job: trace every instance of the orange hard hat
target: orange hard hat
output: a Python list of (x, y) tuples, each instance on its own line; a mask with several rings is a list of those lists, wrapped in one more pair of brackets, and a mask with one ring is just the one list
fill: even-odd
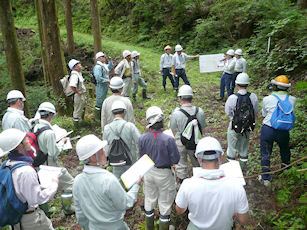
[(277, 76), (273, 81), (272, 79), (271, 83), (276, 85), (279, 86), (283, 87), (287, 87), (287, 88), (291, 86), (291, 82), (290, 84), (288, 77), (284, 75), (281, 75)]
[(172, 47), (170, 45), (166, 45), (168, 46), (165, 46), (164, 50), (170, 49), (171, 51)]

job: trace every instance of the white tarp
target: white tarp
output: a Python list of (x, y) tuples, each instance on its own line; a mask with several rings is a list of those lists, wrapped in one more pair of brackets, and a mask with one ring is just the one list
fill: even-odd
[(200, 73), (218, 72), (223, 71), (224, 63), (224, 54), (212, 54), (208, 55), (200, 55), (199, 59)]

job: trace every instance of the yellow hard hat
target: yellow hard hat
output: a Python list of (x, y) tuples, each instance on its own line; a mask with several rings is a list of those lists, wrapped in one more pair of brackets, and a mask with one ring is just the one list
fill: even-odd
[(170, 45), (166, 45), (168, 46), (165, 46), (164, 50), (170, 49), (171, 51), (172, 47)]
[(272, 79), (271, 83), (276, 85), (278, 86), (285, 87), (287, 88), (291, 86), (291, 83), (289, 81), (288, 77), (287, 77), (284, 75), (281, 75), (277, 76), (273, 81)]

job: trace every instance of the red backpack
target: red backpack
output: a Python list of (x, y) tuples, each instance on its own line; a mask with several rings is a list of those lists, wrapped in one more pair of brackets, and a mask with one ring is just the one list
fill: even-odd
[(37, 167), (45, 163), (48, 157), (48, 154), (44, 154), (39, 148), (38, 141), (38, 136), (43, 132), (47, 130), (52, 129), (48, 126), (44, 126), (36, 131), (37, 132), (33, 132), (33, 128), (30, 132), (27, 132), (26, 136), (27, 136), (31, 145), (31, 150), (29, 151), (27, 151), (27, 155), (31, 157), (34, 161), (32, 165), (35, 167)]

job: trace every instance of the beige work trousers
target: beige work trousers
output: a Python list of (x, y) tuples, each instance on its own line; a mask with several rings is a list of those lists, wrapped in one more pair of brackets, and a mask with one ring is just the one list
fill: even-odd
[(155, 208), (158, 202), (159, 207), (160, 215), (171, 215), (171, 208), (176, 196), (176, 192), (175, 177), (171, 169), (162, 169), (154, 167), (149, 172), (145, 174), (144, 178), (144, 182), (143, 189), (145, 197), (145, 210), (149, 212)]
[(199, 167), (199, 164), (197, 159), (194, 154), (195, 154), (195, 150), (187, 150), (183, 144), (182, 143), (180, 139), (176, 139), (176, 143), (178, 150), (180, 154), (180, 159), (177, 165), (175, 165), (176, 171), (176, 176), (180, 179), (184, 179), (189, 177), (188, 168), (189, 164), (188, 157), (189, 156), (191, 163), (193, 167)]
[(72, 192), (72, 188), (74, 180), (74, 179), (71, 175), (67, 170), (66, 168), (60, 166), (58, 160), (54, 160), (53, 158), (49, 157), (48, 158), (48, 166), (62, 167), (61, 168), (61, 174), (59, 178), (59, 186), (58, 190), (64, 190), (64, 192), (67, 192), (71, 193)]
[(84, 93), (80, 94), (82, 95), (78, 94), (74, 94), (74, 108), (73, 115), (74, 121), (78, 121), (81, 117), (83, 112), (86, 105), (86, 94)]
[(124, 84), (123, 89), (121, 95), (125, 97), (129, 97), (131, 93), (132, 83), (132, 77), (127, 77), (123, 79)]
[(37, 208), (33, 213), (28, 214), (24, 214), (21, 219), (20, 223), (14, 225), (14, 230), (51, 230), (55, 229), (53, 228), (51, 220), (49, 219), (41, 209)]
[(227, 156), (229, 156), (231, 158), (235, 158), (237, 153), (238, 153), (240, 158), (247, 159), (249, 143), (249, 139), (250, 133), (248, 132), (244, 133), (243, 135), (235, 132), (232, 128), (232, 126), (231, 122), (230, 122), (227, 133), (227, 140), (228, 144), (227, 151)]

